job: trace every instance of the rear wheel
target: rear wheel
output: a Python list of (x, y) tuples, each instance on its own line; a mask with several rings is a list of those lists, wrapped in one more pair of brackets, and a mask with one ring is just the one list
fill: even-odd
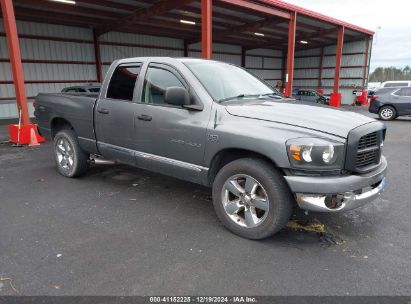
[(379, 116), (381, 119), (386, 121), (395, 119), (397, 117), (397, 113), (395, 108), (391, 106), (384, 106), (380, 108), (379, 112)]
[(61, 175), (68, 177), (77, 177), (83, 175), (87, 170), (89, 166), (89, 155), (81, 149), (78, 143), (77, 137), (73, 130), (66, 129), (58, 132), (54, 139), (55, 157), (57, 169)]
[(283, 228), (290, 218), (293, 206), (295, 202), (293, 197), (283, 177), (272, 164), (264, 160), (258, 159), (244, 158), (232, 162), (223, 167), (219, 172), (216, 177), (213, 184), (213, 203), (217, 215), (226, 228), (238, 235), (250, 239), (262, 239), (271, 236)]

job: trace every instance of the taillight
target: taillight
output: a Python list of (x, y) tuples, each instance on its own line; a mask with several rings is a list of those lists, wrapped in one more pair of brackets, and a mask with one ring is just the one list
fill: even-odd
[(374, 95), (370, 97), (372, 98), (369, 100), (373, 101), (377, 99), (379, 97), (375, 95)]

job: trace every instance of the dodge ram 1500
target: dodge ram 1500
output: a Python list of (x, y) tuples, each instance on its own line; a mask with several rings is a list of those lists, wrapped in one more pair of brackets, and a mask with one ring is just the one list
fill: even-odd
[(227, 228), (237, 234), (250, 239), (262, 239), (275, 233), (286, 225), (294, 206), (313, 211), (336, 212), (356, 208), (376, 199), (384, 189), (387, 164), (382, 152), (386, 129), (383, 123), (356, 113), (319, 106), (305, 105), (284, 97), (259, 78), (244, 69), (228, 63), (188, 58), (125, 58), (111, 64), (98, 98), (69, 94), (38, 94), (35, 103), (35, 113), (41, 134), (53, 140), (56, 165), (59, 172), (66, 177), (76, 177), (86, 173), (92, 154), (122, 163), (212, 187), (213, 204), (218, 217)]

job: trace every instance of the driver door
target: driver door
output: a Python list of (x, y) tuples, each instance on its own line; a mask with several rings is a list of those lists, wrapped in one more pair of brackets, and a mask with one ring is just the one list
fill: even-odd
[(137, 105), (136, 115), (138, 119), (136, 127), (138, 144), (137, 162), (138, 166), (184, 179), (197, 179), (203, 163), (207, 128), (209, 117), (209, 111), (191, 111), (179, 106), (167, 104), (164, 97), (168, 87), (182, 87), (190, 90), (188, 83), (177, 70), (166, 64), (150, 63), (146, 70), (143, 88), (140, 101)]

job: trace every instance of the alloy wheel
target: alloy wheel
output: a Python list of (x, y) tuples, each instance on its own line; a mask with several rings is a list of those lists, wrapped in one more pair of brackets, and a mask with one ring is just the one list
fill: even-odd
[(239, 226), (247, 228), (253, 228), (262, 224), (268, 215), (269, 207), (269, 202), (267, 194), (264, 188), (257, 180), (250, 176), (242, 174), (238, 174), (231, 177), (224, 183), (221, 195), (222, 195), (222, 201), (224, 209), (229, 218)]

